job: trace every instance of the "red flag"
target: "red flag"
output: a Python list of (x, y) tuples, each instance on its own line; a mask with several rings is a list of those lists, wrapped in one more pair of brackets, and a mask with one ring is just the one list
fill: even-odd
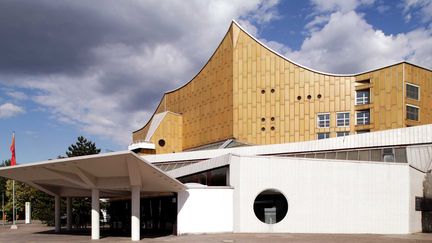
[(12, 166), (16, 165), (16, 161), (15, 148), (15, 133), (13, 133), (12, 142), (11, 147), (10, 145), (11, 157), (10, 165)]

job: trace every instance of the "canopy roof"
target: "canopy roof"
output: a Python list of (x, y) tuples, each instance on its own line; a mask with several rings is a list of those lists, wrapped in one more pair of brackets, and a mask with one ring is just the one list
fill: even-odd
[(51, 195), (55, 195), (77, 197), (87, 197), (91, 196), (91, 189), (99, 189), (102, 197), (122, 197), (130, 195), (131, 186), (141, 186), (141, 194), (147, 194), (171, 192), (177, 192), (186, 189), (185, 185), (173, 178), (134, 153), (130, 151), (117, 152), (52, 160), (44, 161), (36, 163), (19, 165), (0, 168), (0, 176), (20, 181), (39, 189)]

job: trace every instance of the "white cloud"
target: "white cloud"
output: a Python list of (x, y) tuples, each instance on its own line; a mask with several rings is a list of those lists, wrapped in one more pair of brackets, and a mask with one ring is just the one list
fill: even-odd
[(374, 0), (311, 0), (313, 6), (315, 11), (319, 13), (324, 12), (333, 12), (337, 11), (344, 12), (348, 12), (354, 10), (360, 6), (365, 5), (371, 5), (376, 1)]
[(305, 25), (305, 28), (310, 31), (315, 31), (322, 27), (322, 25), (327, 23), (330, 19), (330, 16), (328, 15), (318, 15), (314, 17), (314, 19)]
[(432, 0), (404, 0), (403, 6), (404, 10), (403, 11), (405, 16), (405, 20), (408, 22), (412, 19), (413, 15), (418, 15), (423, 22), (430, 22), (432, 19)]
[(391, 35), (386, 35), (383, 31), (375, 29), (371, 25), (367, 23), (363, 16), (353, 11), (346, 13), (337, 12), (332, 14), (328, 23), (321, 29), (317, 31), (311, 32), (309, 37), (304, 40), (300, 50), (288, 53), (286, 55), (299, 63), (313, 68), (322, 71), (334, 73), (351, 73), (360, 72), (392, 64), (403, 60), (407, 60), (432, 69), (431, 55), (432, 57), (432, 31), (429, 29), (418, 29), (405, 34)]
[(4, 119), (9, 118), (16, 116), (25, 112), (25, 111), (22, 107), (15, 105), (11, 103), (5, 103), (1, 105), (0, 106), (0, 119)]
[[(125, 3), (117, 1), (105, 1), (103, 5), (93, 5), (80, 1), (67, 1), (68, 12), (79, 12), (82, 18), (89, 12), (92, 19), (82, 21), (103, 21), (110, 23), (96, 29), (108, 28), (107, 33), (95, 35), (103, 41), (89, 47), (87, 52), (81, 54), (90, 55), (93, 60), (78, 72), (55, 72), (30, 75), (10, 74), (3, 74), (3, 78), (11, 87), (15, 86), (33, 91), (29, 98), (47, 109), (57, 121), (73, 125), (88, 133), (105, 137), (125, 146), (131, 141), (131, 132), (143, 126), (150, 117), (164, 92), (176, 88), (190, 80), (200, 70), (222, 39), (233, 18), (245, 23), (257, 33), (256, 25), (267, 23), (278, 16), (274, 6), (279, 2), (275, 0), (258, 0), (244, 1), (240, 0), (188, 1), (179, 0), (177, 1), (129, 1)], [(117, 27), (116, 32), (111, 33), (112, 28)], [(53, 4), (51, 0), (43, 3)], [(59, 7), (64, 3), (58, 3)]]
[(7, 93), (5, 94), (17, 100), (25, 100), (29, 97), (23, 92), (17, 91), (8, 91), (4, 93)]

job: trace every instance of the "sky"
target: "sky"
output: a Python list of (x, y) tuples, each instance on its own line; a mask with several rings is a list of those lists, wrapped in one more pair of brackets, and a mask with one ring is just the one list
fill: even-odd
[(0, 8), (0, 161), (10, 158), (10, 147), (12, 132), (16, 131), (16, 151), (18, 164), (51, 159), (64, 155), (68, 147), (81, 135), (95, 142), (102, 152), (125, 150), (131, 141), (131, 133), (145, 124), (153, 112), (164, 92), (176, 88), (189, 81), (204, 65), (224, 36), (232, 20), (236, 20), (253, 35), (281, 54), (298, 63), (320, 71), (334, 73), (356, 73), (395, 63), (404, 60), (432, 69), (432, 0), (292, 0), (288, 1), (268, 0), (189, 0), (151, 1), (125, 0), (85, 1), (81, 0), (1, 0)]

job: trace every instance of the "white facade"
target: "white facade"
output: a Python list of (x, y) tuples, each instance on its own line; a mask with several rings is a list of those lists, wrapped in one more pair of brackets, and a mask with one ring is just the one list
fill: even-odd
[(203, 187), (201, 188), (192, 188), (182, 192), (178, 193), (177, 235), (189, 233), (195, 234), (200, 233), (218, 233), (233, 232), (233, 189), (223, 187), (219, 188)]
[[(426, 175), (430, 176), (432, 165), (432, 125), (428, 125), (322, 140), (287, 144), (267, 145), (145, 156), (141, 157), (130, 151), (70, 158), (0, 168), (0, 176), (24, 182), (55, 197), (55, 231), (60, 232), (60, 209), (61, 197), (66, 197), (69, 205), (72, 197), (92, 197), (92, 239), (99, 239), (99, 198), (131, 198), (131, 240), (140, 240), (142, 214), (140, 210), (140, 197), (147, 196), (177, 195), (177, 212), (175, 233), (180, 234), (218, 233), (227, 232), (243, 233), (254, 232), (295, 233), (406, 234), (422, 231), (422, 212), (416, 210), (416, 197), (424, 197), (424, 185), (432, 188), (432, 182), (425, 182)], [(268, 189), (275, 189), (282, 193), (288, 202), (288, 211), (284, 218), (276, 224), (266, 224), (259, 220), (254, 211), (254, 202), (258, 194)], [(212, 170), (227, 167), (222, 177), (218, 177), (219, 182), (225, 178), (227, 186), (219, 187), (185, 184), (174, 178), (187, 177), (199, 173), (210, 175)], [(349, 160), (348, 151), (372, 151), (382, 151), (378, 156), (384, 161), (385, 151), (390, 151), (397, 162), (380, 162)], [(182, 163), (182, 161), (195, 161), (190, 164), (168, 171), (162, 171), (156, 163)], [(343, 160), (328, 159), (329, 153), (346, 155)], [(305, 158), (318, 152), (325, 153), (324, 159)], [(259, 208), (269, 213), (274, 206)], [(70, 205), (67, 209), (69, 223), (71, 210)], [(301, 154), (306, 157), (286, 157)], [(400, 159), (396, 160), (396, 150)], [(67, 229), (72, 229), (68, 223)]]
[[(388, 234), (405, 234), (421, 231), (421, 219), (413, 207), (414, 196), (422, 196), (422, 184), (424, 174), (417, 172), (406, 164), (399, 163), (331, 161), (291, 158), (259, 157), (237, 157), (230, 162), (230, 177), (231, 185), (235, 188), (234, 195), (234, 232), (281, 232), (304, 233), (365, 233)], [(288, 200), (288, 213), (282, 221), (276, 224), (266, 224), (257, 219), (252, 207), (256, 196), (262, 191), (273, 188), (282, 192)]]

